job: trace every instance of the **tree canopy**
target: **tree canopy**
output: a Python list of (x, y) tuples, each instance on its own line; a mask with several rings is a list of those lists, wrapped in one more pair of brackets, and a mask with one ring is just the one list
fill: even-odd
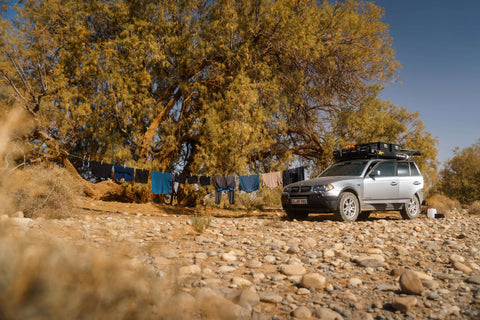
[(98, 160), (113, 161), (159, 170), (182, 170), (202, 174), (242, 174), (280, 169), (296, 158), (324, 165), (332, 149), (350, 143), (383, 140), (402, 143), (427, 153), (425, 164), (434, 165), (436, 143), (415, 114), (381, 100), (378, 95), (384, 84), (395, 79), (400, 66), (396, 60), (387, 24), (381, 21), (383, 10), (371, 2), (348, 0), (343, 1), (281, 0), (277, 1), (251, 0), (226, 1), (184, 0), (85, 0), (23, 0), (17, 7), (18, 15), (14, 20), (3, 13), (0, 46), (1, 95), (4, 106), (13, 96), (34, 119), (35, 131), (27, 138), (36, 151), (32, 156), (58, 156), (64, 154), (91, 155)]
[(480, 199), (480, 139), (477, 142), (471, 146), (461, 149), (457, 147), (454, 151), (454, 156), (446, 162), (445, 167), (440, 173), (440, 181), (438, 187), (441, 192), (451, 198), (458, 200), (464, 204), (470, 204)]

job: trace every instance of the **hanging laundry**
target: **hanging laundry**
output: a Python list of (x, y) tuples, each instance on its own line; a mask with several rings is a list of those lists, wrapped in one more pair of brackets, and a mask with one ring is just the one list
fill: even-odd
[(305, 176), (304, 171), (305, 171), (303, 166), (283, 171), (282, 175), (283, 177), (283, 186), (296, 182), (301, 181), (305, 179), (304, 176)]
[(174, 176), (174, 180), (172, 181), (177, 182), (183, 184), (186, 182), (187, 176), (185, 173), (178, 173), (180, 174), (175, 174)]
[(110, 164), (103, 163), (94, 161), (93, 163), (92, 161), (92, 173), (95, 177), (100, 178), (110, 178), (112, 173), (112, 167), (114, 167)]
[(247, 176), (240, 176), (239, 179), (239, 190), (246, 191), (244, 192), (250, 193), (254, 191), (259, 190), (260, 182), (259, 175), (249, 175)]
[(152, 193), (155, 194), (160, 194), (171, 193), (172, 177), (172, 173), (167, 173), (155, 171), (151, 171), (151, 175)]
[(126, 167), (117, 165), (115, 166), (114, 167), (114, 178), (119, 180), (124, 179), (124, 181), (130, 181), (134, 180), (134, 168)]
[(195, 176), (189, 176), (187, 180), (189, 184), (194, 184), (198, 183), (198, 176), (194, 175)]
[(148, 183), (148, 179), (149, 175), (150, 172), (148, 170), (136, 169), (135, 172), (135, 182), (140, 183)]
[(279, 170), (278, 172), (265, 173), (261, 175), (262, 179), (262, 186), (267, 187), (271, 189), (274, 189), (282, 185), (282, 174)]
[(215, 202), (216, 204), (220, 204), (220, 203), (222, 192), (227, 192), (230, 205), (234, 204), (234, 197), (235, 181), (235, 177), (233, 176), (217, 176), (216, 178), (215, 176), (214, 186), (216, 191), (215, 196)]
[(199, 181), (200, 179), (200, 185), (203, 186), (208, 186), (212, 184), (212, 180), (211, 177), (207, 176), (200, 176)]

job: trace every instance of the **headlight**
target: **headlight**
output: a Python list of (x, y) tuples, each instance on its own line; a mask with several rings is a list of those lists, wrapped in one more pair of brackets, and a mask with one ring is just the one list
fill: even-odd
[(289, 189), (287, 187), (283, 189), (283, 193), (288, 193)]
[(312, 189), (313, 192), (317, 193), (330, 191), (330, 190), (334, 189), (334, 186), (331, 184), (327, 184), (329, 185), (315, 185)]

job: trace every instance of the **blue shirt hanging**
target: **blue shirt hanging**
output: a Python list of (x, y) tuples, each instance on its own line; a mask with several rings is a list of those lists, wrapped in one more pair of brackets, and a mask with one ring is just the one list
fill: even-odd
[(171, 193), (172, 175), (172, 173), (167, 173), (155, 171), (151, 171), (151, 177), (152, 193), (155, 194), (160, 194)]
[(250, 193), (259, 189), (260, 181), (258, 173), (257, 175), (241, 176), (239, 178), (239, 190), (246, 191), (244, 192)]

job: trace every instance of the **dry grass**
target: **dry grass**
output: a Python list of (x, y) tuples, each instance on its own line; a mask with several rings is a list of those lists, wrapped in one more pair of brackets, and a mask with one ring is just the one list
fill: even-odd
[(166, 285), (145, 270), (135, 270), (129, 261), (120, 257), (112, 257), (90, 249), (81, 250), (53, 241), (35, 241), (35, 236), (20, 237), (12, 232), (10, 227), (3, 225), (0, 230), (0, 318), (5, 319), (143, 319), (160, 318), (162, 299), (170, 294), (165, 289)]
[(444, 195), (438, 194), (434, 194), (427, 199), (427, 203), (428, 207), (436, 209), (438, 213), (446, 214), (447, 213), (454, 211), (460, 211), (462, 207), (459, 201), (451, 199)]
[(469, 214), (478, 215), (480, 215), (480, 201), (477, 200), (470, 205), (468, 209)]
[(211, 217), (201, 216), (199, 216), (195, 215), (195, 216), (191, 218), (191, 224), (194, 231), (199, 234), (206, 230), (210, 225), (211, 221)]
[(16, 170), (12, 173), (4, 178), (0, 188), (0, 195), (3, 195), (3, 214), (11, 214), (17, 211), (22, 211), (25, 217), (34, 218), (41, 217), (53, 219), (68, 217), (73, 211), (75, 206), (75, 202), (79, 195), (81, 188), (76, 180), (72, 178), (66, 170), (55, 166), (48, 168), (41, 166), (34, 166)]

